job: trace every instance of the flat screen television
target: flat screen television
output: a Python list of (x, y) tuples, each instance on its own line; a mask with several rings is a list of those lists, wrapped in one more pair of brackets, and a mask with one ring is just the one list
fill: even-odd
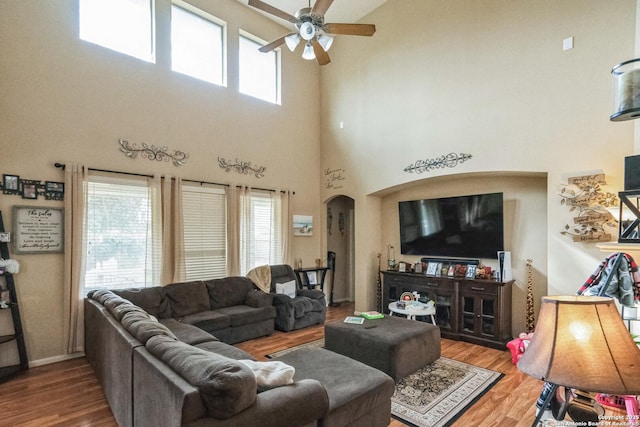
[(401, 253), (407, 255), (438, 256), (468, 258), (497, 258), (497, 252), (504, 249), (504, 233), (503, 192), (453, 197), (407, 201), (399, 201), (399, 213)]

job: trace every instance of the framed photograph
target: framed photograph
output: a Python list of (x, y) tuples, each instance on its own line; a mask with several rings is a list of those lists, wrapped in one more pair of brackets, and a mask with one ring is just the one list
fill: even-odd
[(440, 272), (440, 276), (447, 276), (449, 271), (449, 263), (442, 263), (442, 266)]
[(19, 192), (20, 179), (18, 175), (3, 174), (3, 194), (14, 194)]
[(309, 237), (313, 235), (313, 217), (305, 215), (293, 215), (293, 236), (305, 236)]
[(448, 268), (447, 276), (450, 277), (454, 277), (455, 273), (455, 266), (454, 264), (450, 264)]
[(429, 262), (428, 265), (427, 271), (427, 275), (433, 276), (437, 275), (438, 271), (437, 269), (438, 267), (438, 263), (436, 262)]
[(41, 207), (33, 206), (13, 206), (13, 222), (12, 242), (15, 254), (23, 254), (64, 253), (64, 212), (62, 208)]
[(470, 279), (474, 279), (475, 277), (476, 270), (477, 266), (475, 265), (468, 265), (467, 268), (466, 275), (465, 277)]
[(310, 285), (316, 285), (318, 284), (317, 277), (317, 272), (313, 271), (309, 271), (307, 272), (306, 273), (309, 286)]
[(45, 181), (45, 191), (47, 192), (64, 193), (64, 184), (63, 182), (59, 182)]
[(34, 200), (38, 198), (37, 185), (37, 184), (29, 181), (23, 180), (22, 181), (22, 198), (25, 199), (30, 199)]
[(442, 274), (443, 263), (438, 261), (436, 269), (436, 274), (437, 276), (441, 276)]
[(0, 242), (3, 243), (7, 243), (11, 241), (10, 234), (10, 232), (0, 232)]

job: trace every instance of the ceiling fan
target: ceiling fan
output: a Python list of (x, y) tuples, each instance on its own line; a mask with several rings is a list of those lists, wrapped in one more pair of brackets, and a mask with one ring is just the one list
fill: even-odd
[(327, 53), (333, 42), (333, 35), (343, 35), (372, 36), (376, 30), (375, 25), (369, 24), (325, 23), (324, 16), (334, 0), (316, 0), (313, 6), (306, 7), (299, 10), (293, 15), (283, 11), (260, 0), (249, 0), (248, 4), (253, 7), (292, 23), (296, 26), (296, 31), (283, 36), (259, 49), (262, 52), (269, 52), (281, 45), (285, 44), (293, 52), (302, 39), (304, 44), (303, 58), (309, 60), (316, 59), (321, 66), (329, 63), (330, 59)]

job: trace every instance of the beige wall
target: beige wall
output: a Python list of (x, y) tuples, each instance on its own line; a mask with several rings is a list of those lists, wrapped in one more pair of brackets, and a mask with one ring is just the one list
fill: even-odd
[[(636, 11), (636, 0), (599, 1), (595, 0), (539, 1), (535, 2), (487, 0), (478, 1), (390, 0), (361, 21), (376, 24), (378, 30), (372, 38), (342, 37), (332, 47), (332, 63), (321, 72), (321, 116), (323, 169), (343, 169), (346, 177), (341, 189), (323, 188), (322, 200), (346, 193), (356, 201), (356, 308), (364, 310), (374, 306), (375, 256), (397, 237), (387, 235), (387, 214), (376, 210), (376, 200), (384, 205), (392, 193), (419, 181), (423, 192), (431, 192), (431, 182), (423, 179), (436, 177), (439, 194), (454, 194), (460, 190), (453, 175), (479, 173), (497, 177), (525, 174), (546, 174), (546, 227), (533, 227), (543, 216), (520, 213), (520, 229), (511, 243), (518, 283), (526, 283), (522, 261), (531, 256), (549, 295), (574, 293), (604, 256), (594, 244), (574, 243), (559, 232), (572, 219), (569, 210), (561, 205), (556, 188), (570, 176), (596, 170), (605, 172), (611, 192), (622, 189), (624, 156), (634, 153), (633, 123), (610, 123), (609, 118), (612, 99), (610, 67), (634, 56)], [(441, 168), (419, 175), (404, 172), (405, 167), (420, 159), (433, 159), (452, 152), (472, 154), (473, 158), (452, 168)], [(506, 183), (515, 203), (529, 204), (528, 199)], [(563, 39), (574, 36), (575, 48), (563, 52)], [(539, 199), (539, 187), (531, 200)]]
[[(27, 179), (61, 181), (64, 174), (53, 166), (54, 162), (78, 162), (90, 167), (142, 173), (179, 175), (183, 178), (294, 190), (293, 213), (314, 216), (316, 226), (320, 216), (319, 185), (319, 71), (316, 65), (286, 51), (282, 56), (283, 73), (282, 106), (276, 106), (239, 94), (237, 88), (237, 37), (239, 27), (268, 41), (280, 37), (286, 30), (233, 0), (192, 1), (197, 6), (228, 22), (228, 87), (217, 87), (170, 71), (167, 31), (170, 0), (156, 0), (159, 15), (157, 64), (149, 64), (79, 40), (77, 36), (77, 0), (7, 0), (0, 3), (0, 173), (16, 174)], [(53, 360), (64, 353), (62, 255), (15, 255), (23, 268), (16, 278), (30, 360), (37, 363)], [(191, 155), (186, 165), (176, 168), (170, 163), (128, 158), (118, 151), (118, 138), (182, 150)], [(230, 160), (239, 159), (267, 167), (264, 179), (225, 171), (217, 165), (218, 155)], [(294, 238), (292, 255), (309, 261), (320, 257), (322, 228), (313, 237)], [(11, 228), (11, 210), (14, 205), (62, 206), (61, 202), (24, 200), (17, 196), (0, 195), (0, 206), (7, 228)]]
[[(536, 298), (546, 294), (547, 286), (547, 241), (546, 237), (547, 211), (546, 176), (521, 176), (484, 174), (473, 176), (462, 175), (429, 179), (382, 197), (382, 243), (394, 245), (396, 261), (415, 263), (420, 260), (421, 256), (401, 255), (400, 248), (398, 201), (499, 192), (503, 192), (504, 210), (504, 239), (505, 247), (512, 252), (512, 266), (515, 282), (512, 289), (513, 297), (513, 315), (512, 328), (515, 335), (525, 330), (527, 271), (526, 265), (527, 259), (533, 259), (533, 290)], [(497, 259), (481, 259), (482, 264), (498, 269)], [(382, 257), (386, 260), (386, 251)], [(535, 301), (537, 307), (540, 301)]]
[[(494, 188), (493, 177), (509, 177), (505, 187), (517, 205), (539, 200), (542, 183), (526, 176), (546, 175), (546, 240), (534, 226), (542, 218), (517, 211), (511, 251), (518, 262), (518, 282), (526, 283), (521, 260), (531, 256), (548, 293), (573, 293), (604, 256), (593, 244), (576, 244), (558, 233), (572, 217), (554, 192), (567, 176), (595, 170), (605, 171), (613, 190), (622, 188), (622, 158), (634, 152), (633, 123), (609, 123), (611, 99), (610, 68), (635, 54), (636, 0), (498, 1), (390, 0), (364, 20), (378, 25), (375, 37), (338, 37), (331, 51), (332, 64), (322, 68), (283, 51), (283, 106), (277, 107), (237, 94), (236, 37), (239, 26), (269, 41), (283, 35), (283, 28), (231, 0), (193, 0), (195, 4), (228, 22), (229, 56), (229, 87), (216, 87), (170, 72), (167, 51), (168, 0), (158, 0), (158, 65), (148, 64), (77, 40), (77, 0), (3, 0), (0, 9), (0, 171), (31, 179), (61, 181), (62, 173), (51, 165), (55, 162), (81, 162), (91, 167), (160, 174), (172, 174), (193, 179), (295, 189), (294, 214), (314, 215), (314, 237), (293, 239), (293, 257), (311, 260), (325, 257), (326, 211), (320, 204), (342, 193), (355, 200), (356, 305), (358, 309), (374, 308), (377, 258), (391, 239), (384, 207), (405, 186), (420, 182), (420, 194), (431, 194), (429, 178), (438, 177), (439, 192), (452, 195), (460, 190), (457, 175), (484, 176), (488, 187)], [(23, 268), (17, 280), (30, 360), (40, 362), (52, 361), (64, 353), (62, 255), (16, 255)], [(118, 151), (117, 138), (176, 148), (191, 154), (188, 164), (179, 168), (142, 159), (130, 160)], [(473, 154), (473, 158), (464, 164), (417, 175), (404, 172), (404, 168), (418, 159), (431, 159), (450, 152)], [(217, 156), (245, 160), (268, 167), (264, 178), (226, 173), (217, 167)], [(7, 226), (11, 227), (10, 209), (17, 204), (60, 206), (58, 202), (40, 200), (33, 202), (2, 195), (0, 205)], [(344, 169), (340, 189), (326, 185), (325, 169)], [(575, 49), (562, 52), (562, 39), (575, 36)], [(516, 188), (530, 178), (531, 188), (522, 198)]]

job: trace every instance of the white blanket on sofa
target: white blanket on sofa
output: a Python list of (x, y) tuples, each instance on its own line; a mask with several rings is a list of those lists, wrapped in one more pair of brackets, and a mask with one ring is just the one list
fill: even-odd
[(294, 367), (279, 361), (255, 361), (246, 359), (238, 360), (238, 361), (248, 366), (254, 373), (259, 390), (265, 390), (285, 385), (292, 384), (295, 371)]
[(248, 272), (246, 276), (248, 278), (263, 291), (266, 293), (270, 293), (271, 281), (271, 268), (267, 265), (256, 267)]

